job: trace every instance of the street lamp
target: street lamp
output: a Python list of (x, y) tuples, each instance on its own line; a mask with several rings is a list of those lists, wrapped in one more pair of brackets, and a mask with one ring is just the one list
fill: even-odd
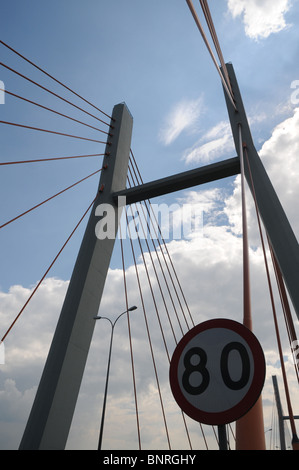
[(106, 403), (107, 394), (109, 377), (110, 366), (112, 347), (114, 328), (116, 323), (121, 316), (130, 311), (136, 310), (138, 306), (132, 306), (123, 312), (118, 316), (114, 322), (112, 322), (109, 318), (105, 317), (99, 316), (94, 317), (95, 320), (104, 319), (108, 320), (110, 323), (112, 328), (111, 333), (111, 334), (108, 363), (107, 369), (106, 382), (105, 388), (103, 405), (101, 422), (100, 433), (99, 437), (98, 450), (101, 450), (103, 432), (105, 415)]

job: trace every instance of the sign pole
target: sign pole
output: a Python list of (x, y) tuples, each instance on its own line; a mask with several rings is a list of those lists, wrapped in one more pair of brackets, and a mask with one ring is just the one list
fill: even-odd
[(224, 424), (220, 425), (218, 425), (218, 434), (219, 446), (219, 450), (228, 450), (227, 440), (226, 425)]

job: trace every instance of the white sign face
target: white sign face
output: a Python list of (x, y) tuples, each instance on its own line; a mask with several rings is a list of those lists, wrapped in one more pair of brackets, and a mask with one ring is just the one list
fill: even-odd
[(191, 330), (182, 338), (173, 355), (170, 368), (170, 381), (173, 394), (177, 402), (184, 412), (197, 421), (207, 424), (223, 424), (234, 421), (244, 415), (254, 405), (260, 394), (263, 386), (265, 375), (265, 362), (263, 352), (259, 343), (253, 333), (241, 324), (228, 319), (217, 319), (202, 323)]

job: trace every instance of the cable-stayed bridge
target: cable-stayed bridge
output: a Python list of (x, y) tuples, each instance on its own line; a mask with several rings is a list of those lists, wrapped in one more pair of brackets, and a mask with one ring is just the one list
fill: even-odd
[[(25, 311), (28, 305), (82, 222), (89, 216), (89, 220), (42, 380), (20, 448), (63, 448), (67, 438), (95, 323), (94, 316), (99, 308), (116, 236), (116, 232), (109, 238), (101, 237), (109, 224), (116, 230), (122, 211), (125, 215), (127, 231), (133, 230), (137, 235), (130, 234), (129, 243), (136, 279), (137, 302), (144, 318), (144, 334), (147, 338), (164, 426), (167, 446), (172, 448), (164, 397), (160, 386), (157, 360), (155, 356), (148, 307), (144, 302), (143, 283), (147, 281), (151, 296), (150, 315), (155, 315), (165, 351), (165, 369), (169, 367), (173, 347), (168, 344), (170, 331), (172, 345), (177, 343), (183, 334), (196, 325), (161, 229), (155, 217), (150, 199), (165, 194), (241, 173), (242, 183), (243, 244), (244, 264), (244, 324), (251, 329), (250, 284), (246, 214), (245, 180), (250, 188), (256, 208), (271, 298), (272, 292), (265, 245), (269, 243), (291, 345), (297, 340), (287, 295), (287, 289), (297, 314), (299, 304), (296, 286), (298, 277), (298, 245), (278, 199), (255, 150), (233, 67), (225, 63), (207, 2), (200, 2), (219, 60), (219, 66), (192, 2), (186, 1), (216, 67), (224, 90), (237, 156), (229, 160), (144, 184), (131, 146), (132, 116), (125, 104), (116, 105), (112, 113), (106, 113), (72, 90), (29, 59), (1, 40), (1, 46), (8, 49), (48, 79), (49, 83), (53, 81), (81, 101), (79, 105), (34, 80), (7, 64), (0, 63), (2, 67), (50, 95), (97, 121), (93, 126), (84, 121), (28, 98), (15, 90), (6, 89), (5, 93), (12, 98), (96, 131), (98, 138), (92, 138), (55, 128), (47, 129), (26, 123), (1, 120), (2, 125), (84, 142), (90, 141), (104, 147), (98, 154), (64, 155), (47, 158), (34, 158), (25, 161), (1, 162), (1, 166), (43, 164), (65, 160), (71, 162), (78, 159), (102, 159), (99, 168), (17, 215), (1, 224), (2, 229), (101, 172), (101, 177), (96, 193), (91, 196), (89, 204), (78, 218), (78, 222), (63, 244), (14, 320), (1, 336), (3, 343)], [(137, 445), (142, 449), (142, 434), (139, 424), (138, 388), (136, 382), (133, 339), (131, 333), (133, 318), (128, 314), (128, 343), (130, 351), (136, 420)], [(123, 271), (123, 293), (125, 306), (129, 311), (131, 294), (127, 287), (124, 241), (120, 232), (121, 259)], [(232, 448), (245, 445), (244, 429), (249, 427), (241, 424), (236, 433), (230, 425), (229, 441)], [(260, 443), (249, 446), (263, 445), (262, 411), (258, 408), (256, 421), (259, 432), (254, 432)], [(294, 443), (297, 438), (290, 397), (288, 397), (289, 413)], [(114, 208), (112, 218), (105, 218), (98, 208), (104, 205)], [(180, 414), (190, 448), (193, 447), (185, 415)], [(147, 238), (148, 222), (155, 232), (155, 237)], [(158, 305), (157, 295), (163, 300), (163, 320)], [(199, 425), (204, 447), (208, 448), (203, 428)], [(276, 310), (272, 301), (274, 325), (276, 325)], [(262, 237), (262, 222), (266, 230), (267, 240)], [(279, 331), (276, 327), (276, 338), (279, 346)], [(140, 258), (142, 262), (142, 281), (140, 277)], [(287, 391), (287, 379), (284, 374), (284, 385)], [(216, 442), (219, 437), (214, 429)], [(101, 216), (104, 226), (99, 224)], [(125, 203), (120, 205), (122, 197)]]

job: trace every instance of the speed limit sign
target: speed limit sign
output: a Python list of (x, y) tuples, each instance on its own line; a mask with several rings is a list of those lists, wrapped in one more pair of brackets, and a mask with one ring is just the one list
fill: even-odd
[(193, 419), (204, 424), (217, 425), (226, 424), (237, 420), (247, 413), (260, 396), (265, 381), (265, 361), (263, 351), (259, 342), (253, 333), (242, 324), (228, 319), (215, 319), (201, 323), (189, 331), (181, 340), (174, 351), (170, 366), (170, 385), (175, 399), (182, 410)]

